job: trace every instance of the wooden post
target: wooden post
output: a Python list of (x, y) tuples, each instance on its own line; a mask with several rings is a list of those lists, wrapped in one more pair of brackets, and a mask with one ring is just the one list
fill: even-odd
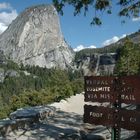
[[(136, 137), (138, 140), (140, 139), (140, 132), (137, 132)], [(140, 111), (140, 105), (137, 105), (136, 109), (138, 110), (136, 111)], [(139, 119), (139, 121), (140, 121), (140, 120)]]
[[(115, 128), (112, 128), (111, 140), (120, 140), (120, 139), (121, 133), (120, 135), (121, 130), (118, 125), (119, 124), (115, 124)], [(114, 104), (114, 106), (116, 109), (117, 110), (121, 108), (121, 104)]]
[[(117, 96), (116, 102), (113, 104), (113, 107), (116, 109), (117, 113), (120, 108), (121, 110), (121, 96), (120, 92), (121, 86), (120, 80), (117, 76), (114, 81), (114, 85)], [(119, 124), (115, 124), (115, 128), (112, 128), (111, 140), (120, 140), (120, 134), (121, 130), (118, 125)]]
[(120, 140), (120, 129), (118, 128), (119, 129), (115, 128), (112, 128), (111, 140)]

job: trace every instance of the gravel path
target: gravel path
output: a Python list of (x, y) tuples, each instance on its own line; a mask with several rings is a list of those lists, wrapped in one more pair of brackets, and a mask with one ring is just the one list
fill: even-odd
[[(84, 95), (82, 94), (78, 94), (75, 96), (73, 96), (67, 99), (68, 100), (63, 100), (59, 103), (54, 103), (50, 105), (57, 108), (55, 113), (54, 116), (49, 117), (43, 120), (42, 122), (31, 125), (31, 126), (24, 129), (19, 129), (11, 132), (7, 135), (5, 139), (4, 138), (0, 138), (0, 140), (109, 140), (111, 139), (111, 135), (109, 131), (106, 127), (101, 126), (97, 126), (83, 123), (84, 103), (85, 105), (84, 99)], [(134, 135), (134, 132), (130, 131), (122, 130), (121, 140), (137, 140), (134, 138), (129, 138)], [(96, 103), (91, 103), (89, 104), (96, 105), (100, 105), (102, 104)], [(106, 104), (105, 102), (104, 106), (108, 106), (107, 102)]]
[[(61, 110), (67, 112), (72, 112), (76, 113), (80, 115), (83, 115), (84, 113), (84, 105), (87, 104), (96, 105), (98, 106), (102, 104), (96, 102), (94, 103), (90, 103), (84, 102), (84, 94), (76, 94), (75, 96), (71, 96), (71, 97), (65, 100), (62, 100), (58, 103), (54, 103), (50, 105), (60, 109)], [(105, 106), (109, 104), (104, 104)]]

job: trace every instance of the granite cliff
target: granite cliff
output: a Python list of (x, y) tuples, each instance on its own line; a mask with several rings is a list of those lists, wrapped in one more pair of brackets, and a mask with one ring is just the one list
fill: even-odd
[[(0, 54), (5, 55), (6, 58), (12, 60), (18, 64), (22, 63), (25, 65), (37, 65), (41, 67), (51, 68), (58, 67), (64, 69), (71, 67), (73, 69), (83, 70), (85, 75), (112, 75), (114, 71), (115, 65), (118, 57), (117, 53), (117, 49), (121, 46), (125, 40), (125, 38), (121, 39), (117, 42), (108, 46), (102, 48), (92, 49), (86, 49), (79, 52), (75, 54), (65, 41), (61, 31), (59, 20), (56, 9), (51, 5), (39, 5), (28, 8), (24, 11), (15, 19), (4, 33), (0, 35)], [(127, 36), (129, 38), (135, 43), (140, 43), (139, 41), (140, 35), (140, 31)], [(0, 63), (4, 61), (0, 55)], [(2, 69), (0, 73), (3, 73)]]
[(59, 67), (63, 69), (64, 69), (71, 65), (71, 64), (73, 57), (73, 52), (72, 50), (65, 41), (60, 28), (59, 18), (57, 14), (56, 9), (51, 5), (37, 5), (39, 6), (35, 6), (28, 8), (24, 11), (15, 19), (4, 33), (0, 35), (0, 50), (4, 52), (5, 56), (9, 59), (19, 64), (22, 63), (25, 65), (37, 65), (41, 67), (45, 67), (49, 68), (54, 67)]
[(76, 60), (75, 61), (75, 65), (77, 68), (78, 69), (82, 69), (84, 73), (84, 75), (89, 75), (87, 76), (95, 75), (93, 76), (98, 75), (96, 76), (103, 75), (113, 75), (115, 67), (115, 65), (117, 61), (117, 53), (94, 53), (91, 55), (82, 55), (85, 57), (80, 57)]

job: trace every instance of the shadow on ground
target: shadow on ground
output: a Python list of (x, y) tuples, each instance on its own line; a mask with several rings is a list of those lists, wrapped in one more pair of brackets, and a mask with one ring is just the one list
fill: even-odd
[[(15, 139), (20, 140), (88, 140), (92, 139), (97, 140), (104, 140), (105, 138), (105, 137), (95, 134), (91, 133), (95, 131), (95, 127), (94, 125), (86, 124), (83, 123), (83, 116), (73, 113), (69, 113), (61, 111), (56, 111), (56, 113), (54, 116), (50, 117), (49, 117), (41, 122), (36, 124), (31, 124), (33, 125), (25, 129), (19, 129), (14, 131), (10, 133), (9, 134), (6, 138), (9, 140)], [(101, 132), (103, 130), (102, 128)]]

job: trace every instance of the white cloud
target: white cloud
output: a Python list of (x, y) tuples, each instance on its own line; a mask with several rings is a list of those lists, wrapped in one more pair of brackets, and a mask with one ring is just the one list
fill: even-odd
[(119, 39), (125, 38), (127, 35), (125, 34), (123, 34)]
[(98, 48), (94, 45), (90, 45), (92, 46), (86, 47), (89, 48)]
[(80, 45), (75, 48), (74, 49), (75, 52), (79, 51), (85, 48), (84, 47), (83, 45)]
[(87, 47), (83, 45), (80, 45), (75, 48), (74, 49), (75, 52), (77, 52), (84, 49), (89, 48), (97, 48), (95, 47), (97, 46), (93, 45)]
[[(115, 36), (112, 38), (107, 40), (102, 43), (102, 46), (106, 46), (116, 42), (121, 39), (126, 37), (128, 35), (124, 34), (123, 35), (119, 36), (121, 37)], [(80, 45), (73, 49), (75, 52), (77, 52), (84, 49), (89, 48), (98, 48), (94, 45), (88, 46)]]
[[(5, 31), (8, 26), (12, 21), (13, 20), (18, 16), (16, 15), (18, 15), (16, 10), (12, 8), (10, 4), (8, 3), (0, 3), (0, 10), (3, 10), (1, 11), (0, 12), (0, 34)], [(7, 11), (8, 10), (10, 11)]]
[(4, 3), (0, 3), (0, 10), (6, 9), (9, 10), (7, 9), (12, 10), (12, 8), (10, 4), (8, 3), (2, 2)]
[(16, 10), (12, 10), (11, 12), (1, 12), (0, 15), (0, 23), (2, 23), (6, 25), (9, 25), (12, 21), (14, 19), (17, 17), (17, 13)]
[(127, 36), (126, 35), (126, 34), (121, 35), (123, 36), (117, 37), (119, 36), (115, 36), (112, 38), (107, 40), (102, 43), (102, 46), (106, 46), (116, 42), (121, 39)]
[(135, 21), (140, 21), (140, 17), (135, 17), (137, 18), (132, 18), (132, 21), (137, 22)]
[(106, 46), (116, 42), (119, 40), (119, 37), (115, 36), (112, 38), (107, 40), (102, 43), (102, 46)]
[(7, 28), (7, 26), (5, 24), (1, 23), (0, 24), (0, 34), (6, 30)]

